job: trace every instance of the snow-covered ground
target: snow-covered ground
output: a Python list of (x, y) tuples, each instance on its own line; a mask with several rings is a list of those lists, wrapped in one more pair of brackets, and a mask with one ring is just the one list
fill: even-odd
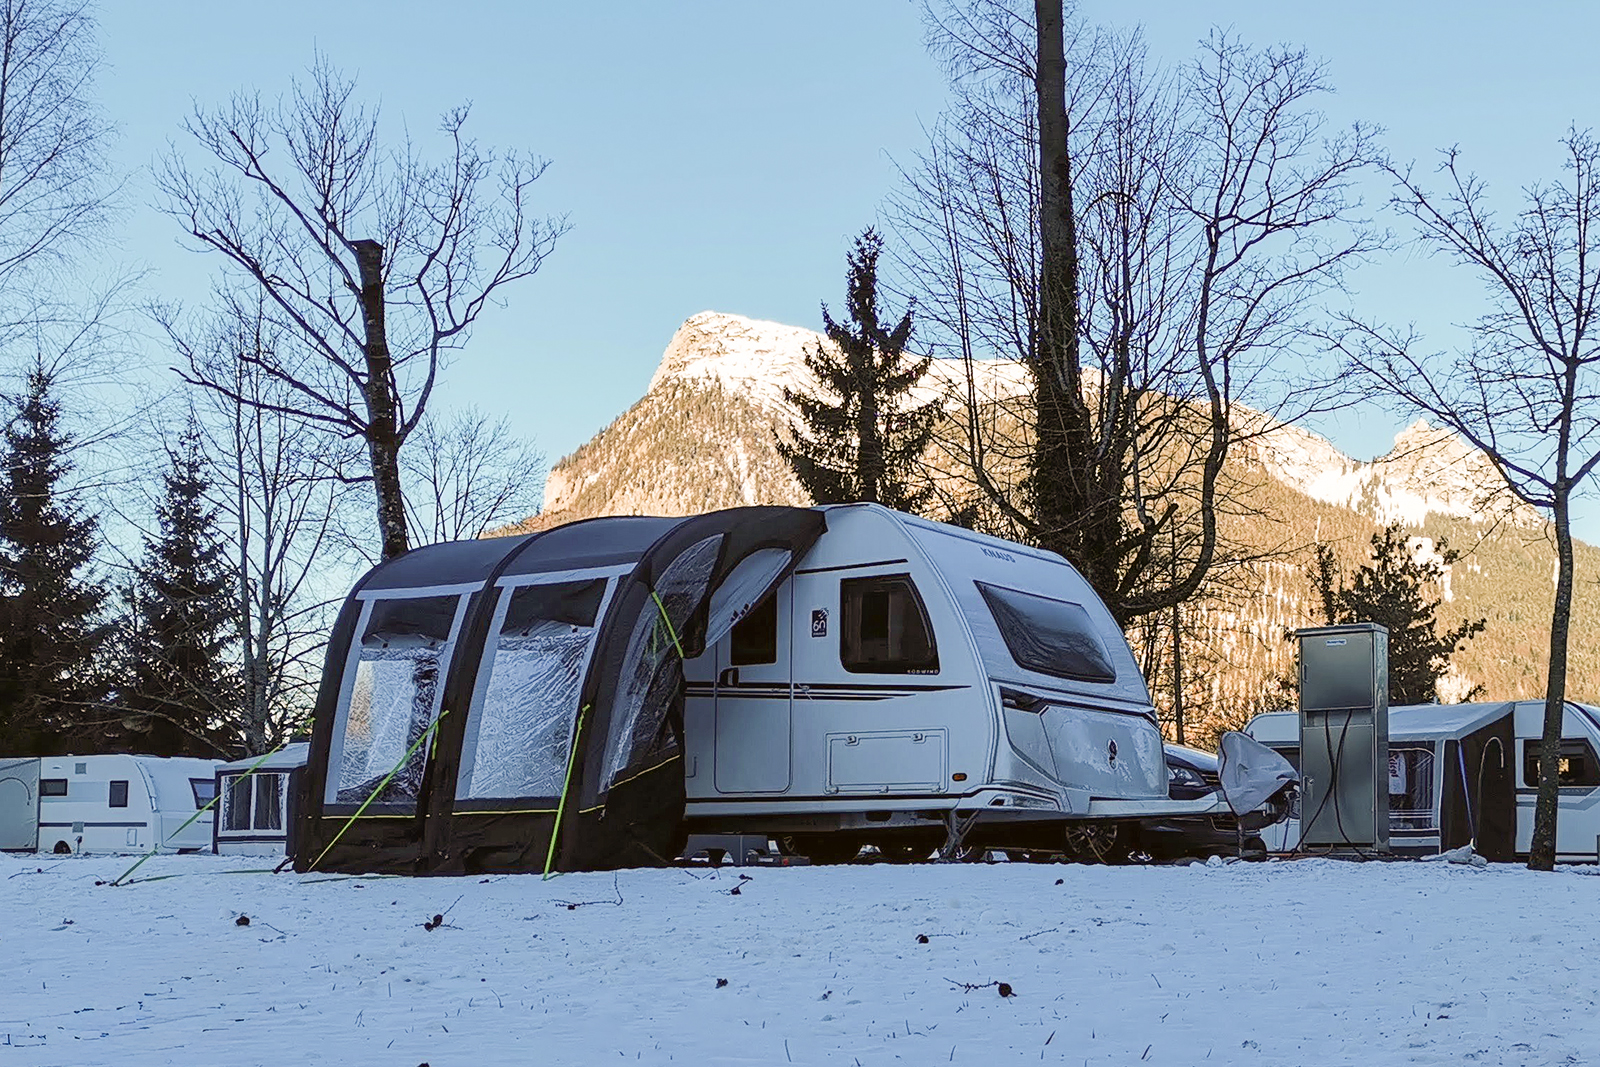
[(264, 865), (248, 858), (160, 857), (135, 877), (175, 876), (111, 888), (128, 859), (0, 857), (0, 1066), (139, 1064), (549, 1065), (554, 1064), (1183, 1064), (1551, 1064), (1600, 1062), (1600, 879), (1574, 871), (1538, 876), (1519, 868), (1321, 861), (1144, 868), (1008, 864), (644, 870), (610, 874), (434, 879), (235, 873)]

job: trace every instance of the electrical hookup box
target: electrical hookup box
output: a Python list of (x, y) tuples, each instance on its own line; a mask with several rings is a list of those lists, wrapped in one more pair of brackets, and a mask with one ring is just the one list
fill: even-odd
[(1387, 852), (1389, 847), (1388, 726), (1388, 653), (1386, 628), (1373, 622), (1303, 629), (1294, 632), (1299, 644), (1299, 697), (1302, 847)]

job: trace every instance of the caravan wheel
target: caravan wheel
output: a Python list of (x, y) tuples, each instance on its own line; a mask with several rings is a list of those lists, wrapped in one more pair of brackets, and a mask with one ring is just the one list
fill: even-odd
[(1069, 824), (1065, 832), (1067, 854), (1070, 858), (1084, 862), (1097, 862), (1111, 864), (1127, 863), (1132, 860), (1130, 835), (1121, 824), (1113, 822), (1086, 822)]

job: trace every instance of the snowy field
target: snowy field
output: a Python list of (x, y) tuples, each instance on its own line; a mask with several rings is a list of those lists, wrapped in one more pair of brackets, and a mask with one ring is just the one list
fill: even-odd
[(0, 857), (0, 1067), (108, 1064), (582, 1065), (881, 1064), (1592, 1064), (1600, 1061), (1600, 879), (1574, 870), (1539, 877), (1520, 868), (1316, 861), (1145, 868), (1007, 864), (660, 870), (538, 877), (406, 879), (228, 873), (265, 866), (251, 858), (165, 857), (147, 863), (136, 876), (178, 876), (110, 888), (128, 859)]

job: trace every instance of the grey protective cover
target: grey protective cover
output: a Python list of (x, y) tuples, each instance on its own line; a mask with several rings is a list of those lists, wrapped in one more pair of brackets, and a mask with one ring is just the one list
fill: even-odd
[(1244, 814), (1256, 810), (1287, 785), (1299, 782), (1299, 774), (1282, 755), (1241, 732), (1229, 731), (1222, 736), (1219, 754), (1219, 775), (1222, 792), (1234, 814)]

